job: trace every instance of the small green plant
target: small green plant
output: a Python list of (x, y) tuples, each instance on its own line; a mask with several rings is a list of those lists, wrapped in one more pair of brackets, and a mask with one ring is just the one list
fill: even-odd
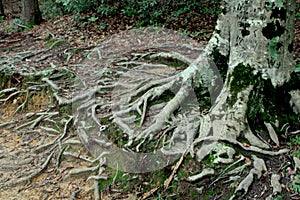
[(73, 13), (78, 13), (90, 11), (95, 11), (95, 5), (97, 5), (97, 1), (95, 0), (55, 0), (56, 3), (62, 4), (66, 12)]
[(0, 23), (3, 23), (4, 19), (4, 16), (0, 16)]
[(102, 23), (99, 24), (101, 25), (96, 25), (94, 26), (100, 30), (105, 30), (107, 28), (107, 24), (102, 22)]
[[(297, 73), (299, 73), (300, 71), (300, 64), (299, 62), (296, 66), (295, 70), (293, 70)], [(298, 58), (298, 60), (299, 60), (299, 59)]]
[(14, 20), (13, 18), (12, 24), (17, 25), (22, 25), (23, 23), (23, 21), (19, 18), (15, 18)]
[(128, 30), (132, 28), (134, 27), (131, 25), (127, 25), (126, 23), (126, 29)]
[(195, 10), (196, 10), (203, 7), (201, 3), (202, 2), (200, 2), (196, 0), (193, 0), (188, 2), (184, 1), (180, 1), (176, 3), (176, 7), (178, 7), (178, 10), (174, 12), (176, 17), (177, 16), (178, 16), (185, 13), (190, 13), (194, 11)]
[(136, 8), (135, 8), (134, 4), (125, 4), (123, 9), (121, 9), (121, 13), (128, 16), (133, 16), (137, 14)]
[(123, 176), (124, 172), (120, 170), (116, 170), (111, 168), (107, 168), (106, 171), (109, 172), (110, 175), (109, 175), (107, 180), (105, 180), (101, 181), (99, 187), (100, 191), (101, 191), (106, 187), (113, 184), (116, 184), (116, 182), (121, 181), (126, 181), (126, 176)]
[(191, 35), (191, 36), (196, 37), (201, 36), (208, 39), (212, 36), (211, 35), (210, 31), (206, 29), (201, 29), (203, 30), (193, 32)]
[(273, 200), (284, 200), (283, 196), (282, 195), (278, 195), (274, 197), (273, 196)]
[(291, 188), (295, 193), (300, 194), (300, 175), (298, 174), (297, 174), (292, 181), (292, 187)]
[(97, 11), (98, 13), (104, 16), (111, 16), (116, 14), (118, 9), (118, 5), (120, 4), (117, 3), (113, 5), (111, 5), (106, 3), (105, 4), (103, 0), (100, 2), (102, 2), (98, 8)]
[(294, 153), (291, 154), (291, 156), (295, 156), (299, 158), (300, 158), (300, 147), (299, 149), (300, 143), (300, 137), (298, 134), (295, 138), (291, 138), (291, 145), (295, 146), (296, 148), (294, 152)]
[(183, 36), (189, 36), (190, 34), (188, 30), (186, 29), (182, 29), (178, 32)]
[(96, 22), (98, 19), (98, 17), (93, 17), (93, 16), (87, 19), (89, 20), (87, 21), (92, 22)]
[(66, 11), (64, 6), (60, 0), (42, 0), (38, 3), (40, 3), (40, 10), (41, 8), (43, 18), (46, 19), (50, 18), (54, 18), (58, 16), (64, 15)]
[(208, 167), (212, 167), (212, 169), (215, 165), (214, 162), (215, 158), (213, 154), (212, 153), (210, 154), (203, 159), (203, 161), (204, 165)]
[(7, 31), (10, 32), (19, 32), (24, 30), (24, 29), (28, 28), (28, 27), (24, 25), (23, 21), (19, 18), (14, 18), (16, 19), (13, 19), (10, 26), (9, 26)]
[(295, 14), (297, 15), (295, 16), (296, 18), (296, 20), (300, 20), (300, 13), (299, 12)]

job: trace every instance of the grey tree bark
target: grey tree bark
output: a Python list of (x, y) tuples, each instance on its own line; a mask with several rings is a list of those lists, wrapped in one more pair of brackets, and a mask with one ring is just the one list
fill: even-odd
[(39, 8), (38, 0), (22, 0), (22, 15), (23, 21), (25, 25), (32, 25), (36, 24), (37, 25), (41, 23), (42, 21), (42, 17), (41, 12)]
[[(222, 138), (230, 138), (234, 140), (241, 135), (247, 138), (251, 144), (263, 148), (267, 148), (267, 145), (262, 142), (252, 134), (247, 124), (247, 117), (257, 115), (265, 114), (264, 105), (259, 105), (260, 100), (264, 98), (264, 92), (257, 91), (263, 89), (270, 90), (274, 90), (288, 81), (295, 66), (293, 56), (295, 1), (275, 1), (270, 0), (258, 1), (235, 0), (237, 1), (225, 1), (223, 12), (219, 19), (216, 31), (210, 42), (205, 54), (199, 57), (195, 63), (193, 73), (202, 73), (201, 64), (207, 57), (212, 58), (218, 53), (228, 59), (227, 62), (228, 69), (224, 87), (211, 111), (211, 116), (216, 119), (220, 113), (224, 113), (217, 123), (223, 124), (218, 136)], [(274, 116), (268, 122), (275, 123)], [(183, 76), (191, 76), (189, 74)]]
[[(288, 151), (283, 149), (276, 152), (270, 150), (271, 145), (265, 141), (270, 140), (277, 146), (281, 146), (273, 127), (276, 123), (276, 113), (271, 111), (266, 102), (273, 101), (266, 95), (270, 91), (274, 94), (276, 89), (290, 80), (290, 76), (295, 67), (293, 57), (295, 1), (283, 0), (278, 1), (268, 0), (257, 0), (253, 1), (243, 0), (226, 0), (214, 34), (204, 55), (199, 57), (197, 62), (194, 63), (194, 70), (187, 69), (193, 73), (202, 73), (202, 64), (204, 60), (212, 58), (217, 64), (216, 54), (227, 59), (227, 65), (228, 69), (224, 86), (220, 94), (217, 98), (215, 105), (211, 108), (209, 117), (205, 124), (210, 123), (210, 126), (204, 126), (200, 127), (198, 139), (195, 140), (194, 144), (205, 141), (200, 149), (196, 153), (198, 160), (200, 161), (217, 146), (219, 141), (226, 141), (240, 146), (245, 149), (261, 154), (276, 155)], [(266, 171), (266, 167), (263, 160), (260, 157), (252, 156), (254, 167), (239, 185), (231, 199), (233, 199), (239, 191), (243, 191), (242, 194), (246, 194), (250, 185), (254, 179), (255, 174), (259, 179), (262, 171)], [(249, 126), (248, 119), (253, 120), (257, 118), (261, 119), (269, 133), (269, 138), (262, 139), (255, 135)], [(238, 139), (243, 138), (249, 143), (249, 147), (245, 147)], [(218, 151), (224, 151), (224, 147), (221, 146)], [(190, 78), (190, 73), (187, 73), (183, 75)], [(222, 160), (227, 162), (227, 159)]]

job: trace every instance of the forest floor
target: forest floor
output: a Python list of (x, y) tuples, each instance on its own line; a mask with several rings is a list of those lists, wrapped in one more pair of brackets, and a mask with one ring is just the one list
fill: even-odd
[[(85, 50), (90, 50), (108, 40), (115, 34), (132, 29), (135, 25), (135, 19), (124, 16), (119, 16), (108, 18), (104, 18), (95, 22), (91, 22), (87, 19), (97, 14), (82, 15), (80, 21), (71, 15), (54, 18), (46, 21), (39, 25), (27, 30), (17, 31), (21, 28), (9, 19), (0, 24), (0, 37), (0, 71), (3, 61), (9, 58), (20, 59), (14, 63), (14, 67), (21, 71), (29, 71), (33, 68), (37, 72), (47, 69), (51, 66), (62, 68), (82, 63), (85, 58)], [(26, 92), (16, 98), (12, 98), (4, 102), (0, 102), (0, 126), (0, 148), (0, 185), (17, 178), (26, 176), (32, 172), (34, 168), (39, 168), (45, 159), (45, 154), (36, 154), (37, 147), (48, 143), (57, 137), (56, 128), (51, 135), (46, 127), (50, 127), (54, 120), (62, 122), (57, 126), (57, 130), (64, 130), (64, 123), (70, 119), (66, 108), (60, 108), (52, 97), (50, 92), (44, 89), (30, 93), (25, 109), (15, 112), (26, 98)], [(83, 173), (79, 175), (68, 177), (68, 173), (73, 169), (90, 167), (94, 165), (79, 158), (88, 158), (89, 154), (82, 145), (76, 144), (73, 150), (73, 154), (63, 155), (58, 167), (55, 159), (50, 160), (46, 168), (28, 182), (26, 182), (0, 189), (0, 199), (93, 199), (93, 181), (87, 180), (89, 173)], [(175, 190), (167, 191), (159, 190), (149, 195), (149, 199), (163, 199), (210, 199), (226, 199), (233, 189), (224, 187), (221, 180), (213, 185), (209, 185), (213, 180), (206, 178), (199, 183), (191, 183), (185, 180), (188, 176), (200, 171), (201, 167), (191, 159), (187, 159), (181, 167), (174, 184)], [(100, 186), (102, 199), (140, 199), (170, 176), (172, 165), (162, 172), (150, 173), (146, 175), (130, 175), (116, 171), (108, 170), (105, 175), (113, 177)], [(268, 173), (273, 171), (280, 172), (283, 176), (282, 180), (283, 196), (288, 196), (294, 199), (300, 198), (291, 191), (289, 180), (295, 173), (289, 154), (276, 157), (267, 159), (268, 171), (261, 179), (256, 181), (249, 193), (249, 199), (263, 199), (270, 191)], [(193, 39), (200, 44), (208, 40), (210, 35), (214, 28), (215, 20), (207, 15), (186, 21), (186, 17), (183, 15), (178, 18), (178, 22), (165, 26), (190, 36), (197, 31), (202, 33), (194, 35)], [(23, 129), (21, 125), (34, 119), (33, 115), (45, 112), (57, 113), (39, 124), (31, 130)], [(300, 21), (298, 20), (296, 26), (295, 49), (295, 58), (298, 59), (300, 55)], [(7, 82), (4, 88), (24, 87), (22, 77), (14, 77)], [(280, 145), (290, 148), (294, 153), (299, 147), (291, 145), (287, 140)], [(71, 131), (67, 138), (75, 141), (80, 139)], [(182, 26), (183, 20), (187, 23), (185, 27), (187, 31), (183, 31)], [(70, 52), (72, 52), (72, 56), (68, 57)]]

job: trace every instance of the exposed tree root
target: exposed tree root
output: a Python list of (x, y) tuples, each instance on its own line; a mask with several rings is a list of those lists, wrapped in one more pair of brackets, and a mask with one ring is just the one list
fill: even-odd
[(29, 175), (18, 180), (13, 182), (6, 183), (2, 185), (0, 185), (0, 189), (13, 186), (20, 184), (22, 184), (28, 182), (29, 182), (38, 175), (45, 170), (49, 163), (52, 157), (53, 157), (54, 151), (51, 151), (49, 155), (46, 160), (40, 168), (35, 170), (34, 172)]
[[(137, 54), (133, 53), (127, 57), (109, 57), (99, 48), (89, 54), (88, 58), (95, 59), (100, 62), (99, 66), (83, 64), (77, 66), (82, 74), (77, 76), (72, 84), (65, 84), (62, 74), (71, 75), (77, 74), (69, 69), (58, 68), (53, 64), (51, 69), (36, 73), (32, 71), (20, 74), (24, 76), (34, 75), (39, 77), (43, 83), (35, 84), (24, 89), (13, 87), (0, 91), (0, 102), (5, 104), (15, 100), (18, 96), (26, 94), (25, 98), (14, 112), (26, 109), (31, 92), (47, 87), (52, 91), (58, 108), (70, 105), (74, 116), (64, 115), (64, 119), (59, 121), (64, 125), (58, 128), (56, 116), (61, 115), (61, 111), (52, 111), (53, 106), (40, 112), (28, 113), (25, 120), (15, 126), (14, 130), (28, 135), (29, 131), (35, 131), (40, 134), (44, 132), (53, 135), (51, 139), (44, 137), (31, 153), (47, 155), (41, 166), (16, 181), (12, 180), (5, 184), (0, 186), (2, 188), (24, 183), (30, 181), (46, 169), (53, 157), (55, 157), (55, 167), (59, 168), (63, 157), (70, 157), (80, 159), (93, 164), (92, 167), (72, 169), (65, 178), (83, 174), (91, 174), (86, 180), (94, 180), (93, 187), (95, 199), (100, 199), (99, 182), (109, 178), (103, 175), (106, 165), (115, 161), (118, 169), (140, 172), (147, 172), (148, 168), (159, 165), (147, 166), (150, 161), (158, 163), (163, 159), (171, 157), (165, 164), (176, 160), (176, 156), (181, 155), (171, 174), (164, 184), (164, 188), (167, 189), (187, 154), (196, 155), (196, 159), (201, 162), (210, 154), (214, 159), (213, 164), (229, 164), (210, 185), (227, 178), (226, 182), (239, 182), (231, 199), (246, 195), (255, 177), (260, 178), (263, 172), (267, 170), (264, 161), (258, 157), (263, 155), (274, 156), (287, 153), (289, 149), (270, 150), (271, 145), (267, 141), (257, 136), (251, 131), (247, 122), (247, 103), (254, 86), (250, 85), (236, 95), (236, 102), (228, 106), (228, 100), (231, 96), (230, 89), (217, 84), (220, 77), (214, 73), (214, 68), (209, 57), (216, 46), (224, 54), (228, 53), (228, 41), (223, 39), (216, 33), (204, 51), (195, 61), (181, 53), (169, 51), (157, 53), (149, 52)], [(203, 113), (193, 89), (194, 86), (208, 87), (208, 91), (215, 94), (211, 95), (212, 106), (208, 113)], [(8, 66), (12, 63), (33, 57), (47, 52), (63, 41), (59, 40), (46, 49), (35, 52), (22, 52), (5, 58), (4, 63)], [(111, 148), (114, 144), (108, 139), (105, 131), (110, 128), (114, 135), (118, 130), (111, 127), (115, 124), (123, 132), (118, 136), (126, 138), (126, 144), (119, 148)], [(166, 64), (156, 63), (151, 63), (147, 60), (169, 59), (177, 64), (182, 63), (190, 66), (180, 73)], [(85, 146), (96, 159), (87, 158), (77, 153), (68, 151), (72, 145), (77, 145), (83, 142)], [(197, 181), (206, 176), (216, 175), (216, 170), (212, 168), (204, 168), (201, 173), (190, 176), (187, 180), (192, 182)], [(265, 121), (270, 140), (279, 148), (280, 143), (273, 126)], [(158, 151), (142, 154), (144, 158), (140, 159), (134, 154), (148, 148), (149, 143), (157, 140)], [(236, 153), (235, 146), (252, 154), (250, 162), (242, 164), (247, 158), (243, 155), (239, 155), (239, 160), (235, 159)], [(67, 63), (72, 57), (72, 51), (89, 49), (89, 47), (65, 49), (64, 53), (67, 57)], [(69, 133), (72, 122), (81, 141), (72, 138)], [(279, 192), (278, 183), (278, 177), (274, 176), (271, 183), (275, 193)], [(298, 112), (298, 96), (293, 93), (293, 108)], [(142, 199), (146, 199), (161, 187), (157, 186), (143, 196)], [(246, 177), (240, 177), (240, 170), (252, 168)], [(0, 127), (7, 127), (17, 123), (16, 121), (0, 123)], [(131, 168), (122, 167), (122, 162), (132, 164)], [(76, 190), (71, 195), (70, 199), (76, 199)], [(47, 55), (39, 58), (39, 61), (46, 59)], [(91, 71), (85, 72), (87, 65)], [(48, 126), (45, 121), (49, 122), (53, 126)], [(224, 85), (229, 86), (230, 79)], [(108, 122), (103, 122), (108, 118)]]

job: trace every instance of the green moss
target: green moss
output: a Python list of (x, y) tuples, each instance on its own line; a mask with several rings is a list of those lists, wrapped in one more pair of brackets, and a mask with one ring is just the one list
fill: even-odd
[(4, 89), (7, 82), (8, 77), (7, 76), (5, 73), (0, 73), (0, 90), (3, 90)]
[(125, 146), (124, 145), (128, 142), (127, 139), (129, 138), (124, 137), (123, 133), (116, 125), (112, 124), (108, 126), (107, 127), (104, 132), (106, 136), (107, 136), (109, 141), (110, 141), (116, 145), (121, 148)]
[(71, 49), (70, 52), (75, 54), (80, 53), (84, 51), (84, 48), (78, 48), (76, 49)]
[(206, 191), (204, 195), (203, 194), (203, 199), (207, 200), (212, 199), (213, 199), (213, 198), (217, 193), (217, 191), (212, 190), (214, 189), (209, 189), (207, 190)]
[(55, 38), (49, 37), (45, 39), (44, 38), (45, 44), (45, 46), (49, 47), (57, 40)]
[(254, 84), (255, 80), (256, 77), (253, 74), (254, 69), (249, 66), (246, 66), (240, 63), (234, 70), (231, 76), (233, 78), (230, 83), (230, 88), (235, 94), (244, 90), (250, 85)]
[(111, 123), (110, 117), (106, 116), (108, 117), (104, 117), (100, 119), (100, 123), (103, 124), (107, 125), (110, 121)]
[(290, 99), (290, 95), (287, 93), (291, 90), (299, 89), (300, 81), (300, 77), (295, 73), (291, 73), (291, 80), (287, 83), (280, 87), (274, 88), (270, 80), (265, 80), (258, 76), (253, 88), (249, 96), (247, 111), (247, 116), (251, 127), (255, 127), (256, 130), (261, 130), (265, 129), (263, 122), (269, 122), (273, 124), (277, 121), (279, 122), (278, 130), (275, 131), (279, 133), (281, 132), (280, 127), (287, 123), (289, 124), (293, 124), (293, 126), (300, 126), (299, 119), (297, 115), (293, 112), (289, 104)]
[(46, 39), (45, 42), (45, 46), (48, 47), (52, 47), (52, 48), (61, 46), (62, 45), (67, 43), (67, 41), (63, 40), (57, 40), (56, 38), (52, 38), (50, 39)]
[(281, 0), (277, 0), (275, 1), (276, 3), (276, 7), (281, 8), (283, 7), (283, 1)]
[(188, 173), (185, 169), (181, 168), (180, 168), (177, 173), (178, 179), (181, 180), (186, 179), (188, 177)]
[(214, 162), (215, 157), (214, 156), (211, 152), (209, 155), (205, 157), (202, 161), (203, 162), (203, 166), (206, 167), (214, 168), (215, 165)]
[(272, 38), (269, 43), (269, 52), (270, 54), (273, 59), (270, 63), (273, 67), (277, 68), (281, 65), (279, 61), (277, 59), (280, 53), (280, 48), (284, 45), (280, 42), (280, 38), (278, 36), (273, 38)]
[(212, 53), (211, 55), (213, 60), (217, 67), (223, 80), (224, 82), (225, 80), (228, 68), (229, 55), (225, 56), (220, 53), (219, 49), (215, 48)]
[(183, 68), (187, 67), (187, 64), (182, 62), (170, 59), (171, 60), (162, 60), (157, 63), (161, 64), (177, 68), (180, 67), (185, 67)]
[(173, 98), (174, 98), (175, 94), (175, 93), (170, 90), (165, 90), (167, 91), (163, 92), (163, 94), (159, 96), (160, 97), (155, 99), (149, 103), (149, 107), (151, 107), (151, 106), (159, 104), (168, 102), (169, 101)]
[(232, 96), (228, 99), (227, 103), (231, 106), (237, 101), (237, 95), (251, 85), (253, 85), (256, 81), (259, 76), (253, 74), (254, 69), (252, 67), (243, 65), (241, 62), (238, 66), (236, 66), (234, 70), (229, 76), (229, 77), (231, 81), (229, 82), (230, 86), (229, 86)]

